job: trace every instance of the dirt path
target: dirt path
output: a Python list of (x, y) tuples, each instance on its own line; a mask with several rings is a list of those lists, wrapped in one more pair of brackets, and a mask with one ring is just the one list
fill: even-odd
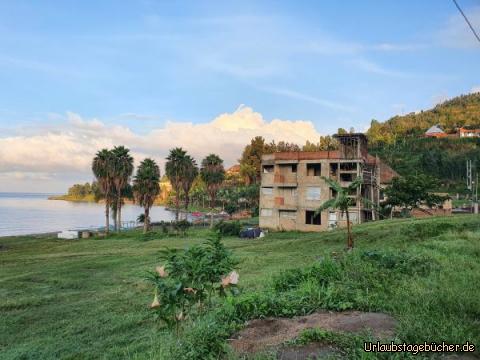
[[(396, 322), (393, 318), (388, 315), (381, 313), (368, 313), (356, 311), (349, 311), (345, 312), (319, 312), (309, 315), (289, 319), (285, 318), (270, 318), (258, 320), (253, 320), (229, 342), (230, 344), (237, 353), (252, 353), (276, 347), (289, 340), (296, 338), (302, 330), (309, 328), (321, 328), (329, 331), (354, 333), (369, 329), (376, 338), (388, 338), (393, 336)], [(284, 359), (291, 358), (288, 356), (279, 356)]]

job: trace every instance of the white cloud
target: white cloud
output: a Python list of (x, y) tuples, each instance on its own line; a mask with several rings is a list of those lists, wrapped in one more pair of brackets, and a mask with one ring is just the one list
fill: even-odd
[(480, 85), (476, 86), (475, 86), (471, 88), (470, 93), (480, 93)]
[(310, 121), (274, 119), (270, 121), (265, 120), (261, 114), (246, 106), (242, 105), (232, 113), (223, 113), (208, 123), (195, 124), (188, 122), (167, 122), (164, 127), (154, 129), (145, 135), (137, 134), (127, 127), (118, 125), (110, 126), (97, 119), (86, 120), (76, 113), (67, 113), (62, 127), (46, 130), (40, 127), (35, 135), (19, 135), (0, 138), (0, 184), (2, 188), (8, 187), (9, 182), (34, 179), (38, 182), (68, 178), (70, 182), (76, 175), (79, 179), (87, 179), (91, 176), (90, 167), (93, 156), (99, 149), (122, 144), (131, 149), (137, 163), (146, 157), (153, 157), (162, 164), (170, 148), (177, 146), (183, 147), (199, 161), (210, 153), (217, 153), (224, 159), (226, 166), (234, 164), (240, 156), (244, 146), (255, 136), (263, 136), (268, 141), (274, 140), (278, 141), (282, 140), (302, 144), (307, 140), (316, 141), (320, 135)]

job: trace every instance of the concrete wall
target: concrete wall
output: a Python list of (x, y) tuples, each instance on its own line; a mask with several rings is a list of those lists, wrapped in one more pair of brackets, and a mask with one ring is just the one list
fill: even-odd
[[(274, 165), (273, 172), (267, 173), (262, 173), (262, 187), (272, 188), (271, 195), (260, 189), (260, 227), (279, 230), (319, 231), (329, 229), (330, 210), (321, 212), (321, 225), (306, 224), (306, 212), (315, 210), (331, 197), (330, 188), (320, 176), (330, 177), (330, 163), (337, 163), (354, 162), (359, 164), (361, 160), (326, 159), (310, 160), (297, 160), (298, 158), (275, 160), (271, 154), (268, 158), (264, 157), (263, 165)], [(308, 164), (320, 164), (321, 168), (319, 176), (307, 175)], [(316, 188), (320, 188), (320, 199), (308, 199), (307, 194), (316, 194)], [(340, 214), (335, 214), (338, 221), (338, 226), (345, 226), (346, 222), (341, 219)], [(296, 172), (292, 172), (292, 165), (296, 165)], [(359, 208), (350, 210), (358, 214)]]

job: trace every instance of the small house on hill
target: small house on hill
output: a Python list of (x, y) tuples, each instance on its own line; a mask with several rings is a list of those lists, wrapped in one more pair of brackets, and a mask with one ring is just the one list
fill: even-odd
[(425, 133), (424, 136), (427, 137), (432, 137), (437, 138), (446, 137), (448, 136), (438, 125), (434, 125), (428, 129)]
[(480, 137), (480, 129), (467, 127), (461, 127), (458, 131), (459, 136), (460, 138), (469, 137)]

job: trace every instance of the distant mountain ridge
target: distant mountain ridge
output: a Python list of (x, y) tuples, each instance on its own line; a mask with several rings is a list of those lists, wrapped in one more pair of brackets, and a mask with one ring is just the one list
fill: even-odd
[(376, 144), (381, 143), (390, 144), (396, 141), (400, 138), (421, 136), (427, 129), (433, 125), (440, 125), (445, 132), (455, 132), (457, 128), (464, 126), (476, 127), (480, 127), (480, 92), (469, 94), (456, 97), (437, 105), (432, 109), (404, 115), (398, 115), (391, 118), (384, 122), (380, 122), (376, 120), (372, 120), (370, 128), (367, 132), (370, 144)]

